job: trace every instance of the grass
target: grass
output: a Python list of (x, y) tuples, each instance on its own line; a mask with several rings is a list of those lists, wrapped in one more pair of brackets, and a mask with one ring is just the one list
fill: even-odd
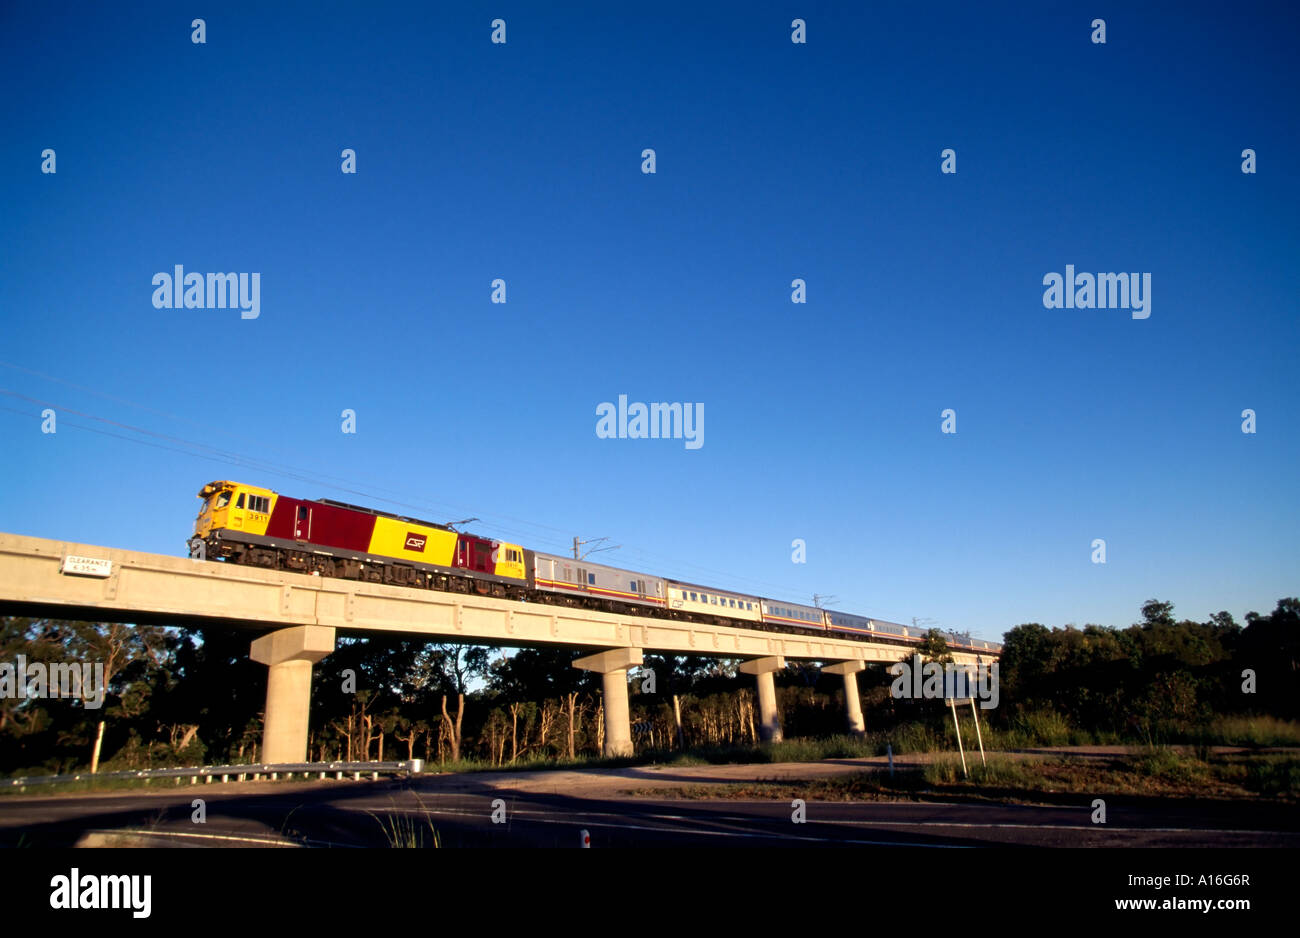
[(632, 793), (657, 798), (716, 799), (781, 799), (800, 798), (826, 801), (919, 799), (957, 795), (1011, 802), (1040, 803), (1068, 797), (1120, 796), (1258, 803), (1262, 799), (1281, 805), (1300, 805), (1300, 758), (1293, 754), (1230, 753), (1214, 755), (1208, 761), (1167, 747), (1153, 747), (1132, 754), (1108, 759), (1068, 756), (1042, 758), (990, 755), (986, 763), (968, 753), (966, 776), (957, 756), (947, 755), (918, 767), (900, 769), (892, 776), (882, 769), (804, 780), (763, 781), (636, 790)]
[(1209, 775), (1210, 763), (1198, 755), (1187, 756), (1166, 746), (1155, 746), (1126, 759), (1124, 768), (1138, 777), (1166, 782), (1178, 785), (1193, 785), (1206, 779)]
[[(967, 770), (970, 784), (980, 786), (1025, 788), (1030, 786), (1035, 776), (1032, 764), (999, 756), (989, 757), (986, 764), (977, 757), (967, 756)], [(942, 758), (926, 764), (920, 772), (926, 782), (933, 785), (953, 785), (965, 782), (960, 758)]]
[[(613, 769), (649, 765), (680, 767), (697, 765), (802, 762), (883, 756), (889, 746), (896, 755), (949, 752), (957, 749), (957, 738), (949, 714), (856, 736), (845, 735), (791, 739), (776, 743), (697, 746), (687, 750), (647, 750), (632, 757), (612, 758), (584, 754), (572, 759), (527, 752), (513, 763), (495, 765), (467, 758), (442, 763), (426, 762), (427, 773), (463, 773), (582, 769)], [(1006, 725), (990, 727), (986, 711), (980, 711), (980, 727), (986, 751), (1003, 751), (1073, 745), (1119, 745), (1135, 743), (1112, 733), (1081, 731), (1051, 709), (1017, 714)], [(1300, 723), (1269, 717), (1220, 717), (1200, 728), (1176, 735), (1193, 746), (1197, 763), (1207, 764), (1211, 746), (1226, 745), (1258, 748), (1300, 745)], [(86, 780), (52, 786), (28, 786), (26, 792), (7, 786), (0, 787), (0, 794), (103, 791), (155, 787), (192, 787), (185, 780), (178, 786), (170, 779)], [(1169, 754), (1150, 754), (1126, 770), (1137, 777), (1175, 783), (1192, 783), (1205, 772), (1195, 765), (1171, 761)], [(1284, 767), (1259, 770), (1256, 789), (1280, 794), (1295, 790), (1295, 782)], [(958, 711), (969, 762), (976, 734), (969, 709)]]
[[(410, 814), (398, 811), (394, 803), (394, 809), (385, 820), (371, 812), (367, 812), (379, 825), (390, 848), (400, 848), (417, 849), (428, 847), (439, 848), (441, 844), (440, 836), (427, 813), (424, 814), (422, 823)], [(423, 810), (425, 804), (416, 796)]]
[(1269, 716), (1248, 716), (1240, 717), (1227, 716), (1215, 718), (1205, 727), (1194, 735), (1196, 741), (1211, 745), (1229, 745), (1255, 747), (1269, 747), (1300, 746), (1300, 722), (1283, 720)]

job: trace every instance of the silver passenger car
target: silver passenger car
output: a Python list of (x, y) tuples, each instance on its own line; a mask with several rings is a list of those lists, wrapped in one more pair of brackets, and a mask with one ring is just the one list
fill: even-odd
[(791, 627), (825, 630), (824, 610), (813, 606), (809, 606), (778, 600), (762, 599), (761, 604), (762, 621), (766, 624)]
[(555, 555), (534, 553), (534, 568), (532, 572), (537, 589), (563, 594), (583, 596), (660, 608), (666, 607), (665, 581), (655, 576)]
[(826, 614), (828, 626), (831, 630), (870, 635), (879, 632), (885, 632), (889, 634), (901, 634), (901, 632), (895, 633), (886, 628), (879, 628), (876, 620), (848, 613), (827, 610)]

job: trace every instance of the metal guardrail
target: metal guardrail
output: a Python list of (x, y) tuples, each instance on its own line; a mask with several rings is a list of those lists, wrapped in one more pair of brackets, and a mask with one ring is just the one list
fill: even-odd
[(209, 784), (219, 775), (224, 783), (233, 776), (241, 782), (249, 775), (258, 781), (263, 775), (275, 781), (282, 775), (289, 777), (297, 773), (306, 776), (317, 774), (321, 778), (332, 772), (340, 779), (349, 773), (357, 780), (364, 772), (377, 780), (379, 773), (416, 775), (423, 771), (424, 760), (416, 759), (403, 761), (337, 762), (219, 765), (97, 773), (83, 772), (73, 774), (18, 777), (0, 780), (7, 787), (12, 788), (104, 779), (136, 779), (175, 778), (178, 784), (186, 777), (191, 778), (191, 784), (197, 784), (199, 778), (206, 778)]

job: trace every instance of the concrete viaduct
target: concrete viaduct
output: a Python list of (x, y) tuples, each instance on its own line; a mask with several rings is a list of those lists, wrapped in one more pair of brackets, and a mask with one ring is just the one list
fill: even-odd
[[(849, 728), (856, 733), (865, 729), (855, 675), (868, 663), (900, 661), (905, 647), (842, 638), (777, 633), (345, 580), (0, 533), (0, 613), (65, 619), (241, 628), (265, 632), (251, 642), (250, 657), (269, 667), (262, 758), (269, 764), (306, 760), (312, 666), (335, 649), (336, 632), (423, 635), (456, 642), (510, 646), (557, 645), (592, 649), (573, 666), (602, 674), (606, 720), (605, 755), (632, 754), (627, 684), (627, 670), (641, 664), (643, 650), (744, 659), (739, 670), (756, 676), (762, 738), (781, 739), (773, 676), (789, 658), (828, 662), (821, 670), (843, 677)], [(974, 654), (954, 653), (955, 664), (973, 669), (979, 659)]]

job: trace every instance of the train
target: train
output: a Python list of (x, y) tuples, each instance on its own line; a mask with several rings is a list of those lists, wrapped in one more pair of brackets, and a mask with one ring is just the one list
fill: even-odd
[[(836, 633), (844, 637), (908, 645), (923, 642), (931, 630), (809, 605), (753, 595), (539, 551), (461, 531), (447, 525), (328, 499), (307, 500), (288, 497), (266, 488), (226, 480), (207, 483), (198, 493), (201, 503), (189, 547), (191, 556), (320, 576), (604, 610), (610, 612), (802, 634)], [(951, 650), (997, 654), (1000, 644), (971, 638), (969, 633), (941, 632)]]

